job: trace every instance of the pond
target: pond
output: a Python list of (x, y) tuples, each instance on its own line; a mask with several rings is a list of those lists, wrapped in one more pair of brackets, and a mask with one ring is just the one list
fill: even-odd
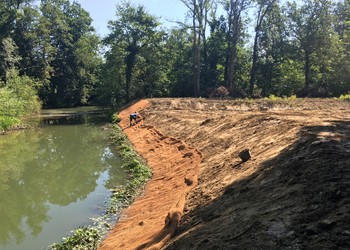
[(6, 250), (43, 249), (55, 242), (59, 243), (72, 230), (78, 227), (91, 224), (91, 219), (99, 216), (105, 212), (105, 201), (110, 195), (110, 189), (118, 185), (123, 185), (126, 177), (126, 171), (121, 168), (121, 161), (116, 152), (108, 141), (109, 131), (105, 131), (102, 127), (106, 122), (100, 112), (85, 108), (81, 109), (48, 110), (44, 111), (40, 125), (32, 129), (17, 131), (0, 136), (0, 249)]

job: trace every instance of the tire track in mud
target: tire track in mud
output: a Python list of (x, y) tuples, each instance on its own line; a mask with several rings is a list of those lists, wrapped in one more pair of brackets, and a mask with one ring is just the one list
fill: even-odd
[(186, 197), (190, 190), (197, 185), (198, 181), (199, 165), (202, 159), (201, 153), (196, 149), (188, 147), (184, 142), (164, 135), (158, 131), (152, 126), (142, 125), (138, 124), (129, 128), (129, 114), (135, 111), (141, 111), (149, 106), (149, 101), (142, 100), (126, 108), (117, 115), (122, 119), (119, 124), (132, 143), (135, 149), (146, 161), (153, 173), (152, 178), (147, 184), (143, 193), (133, 204), (122, 212), (121, 218), (106, 238), (102, 243), (99, 249), (103, 250), (118, 249), (160, 249), (171, 237), (175, 231), (183, 214)]

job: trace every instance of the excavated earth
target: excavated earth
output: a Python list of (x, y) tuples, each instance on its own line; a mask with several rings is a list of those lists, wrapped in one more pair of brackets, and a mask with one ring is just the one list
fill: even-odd
[[(350, 249), (350, 102), (333, 99), (302, 99), (283, 101), (254, 100), (160, 99), (147, 99), (138, 102), (122, 110), (119, 115), (122, 120), (120, 124), (138, 152), (147, 162), (153, 172), (152, 180), (148, 182), (143, 193), (132, 206), (125, 210), (121, 219), (102, 243), (100, 249), (271, 249)], [(144, 118), (144, 123), (129, 128), (128, 114), (138, 110)], [(238, 155), (245, 149), (249, 149), (252, 158), (243, 162)]]

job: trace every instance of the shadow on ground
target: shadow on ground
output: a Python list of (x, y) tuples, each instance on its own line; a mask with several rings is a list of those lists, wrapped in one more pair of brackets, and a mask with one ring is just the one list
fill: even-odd
[[(299, 132), (299, 139), (293, 144), (284, 150), (275, 158), (265, 161), (254, 174), (243, 180), (234, 182), (226, 188), (222, 195), (209, 204), (197, 207), (184, 216), (173, 240), (167, 245), (166, 249), (350, 249), (350, 122), (338, 121), (329, 121), (329, 126), (315, 126), (303, 127)], [(240, 164), (240, 166), (249, 167), (250, 161)]]

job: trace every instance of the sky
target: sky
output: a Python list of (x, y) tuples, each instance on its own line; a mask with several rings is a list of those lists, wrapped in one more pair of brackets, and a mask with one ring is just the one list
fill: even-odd
[[(143, 5), (148, 13), (155, 16), (159, 17), (164, 26), (169, 28), (177, 25), (171, 21), (184, 21), (186, 14), (187, 10), (183, 3), (179, 0), (130, 0), (131, 3), (137, 5)], [(101, 37), (106, 36), (109, 32), (107, 26), (108, 20), (115, 20), (116, 5), (122, 2), (121, 0), (76, 0), (89, 13), (93, 21), (92, 25), (95, 27), (96, 31)]]

